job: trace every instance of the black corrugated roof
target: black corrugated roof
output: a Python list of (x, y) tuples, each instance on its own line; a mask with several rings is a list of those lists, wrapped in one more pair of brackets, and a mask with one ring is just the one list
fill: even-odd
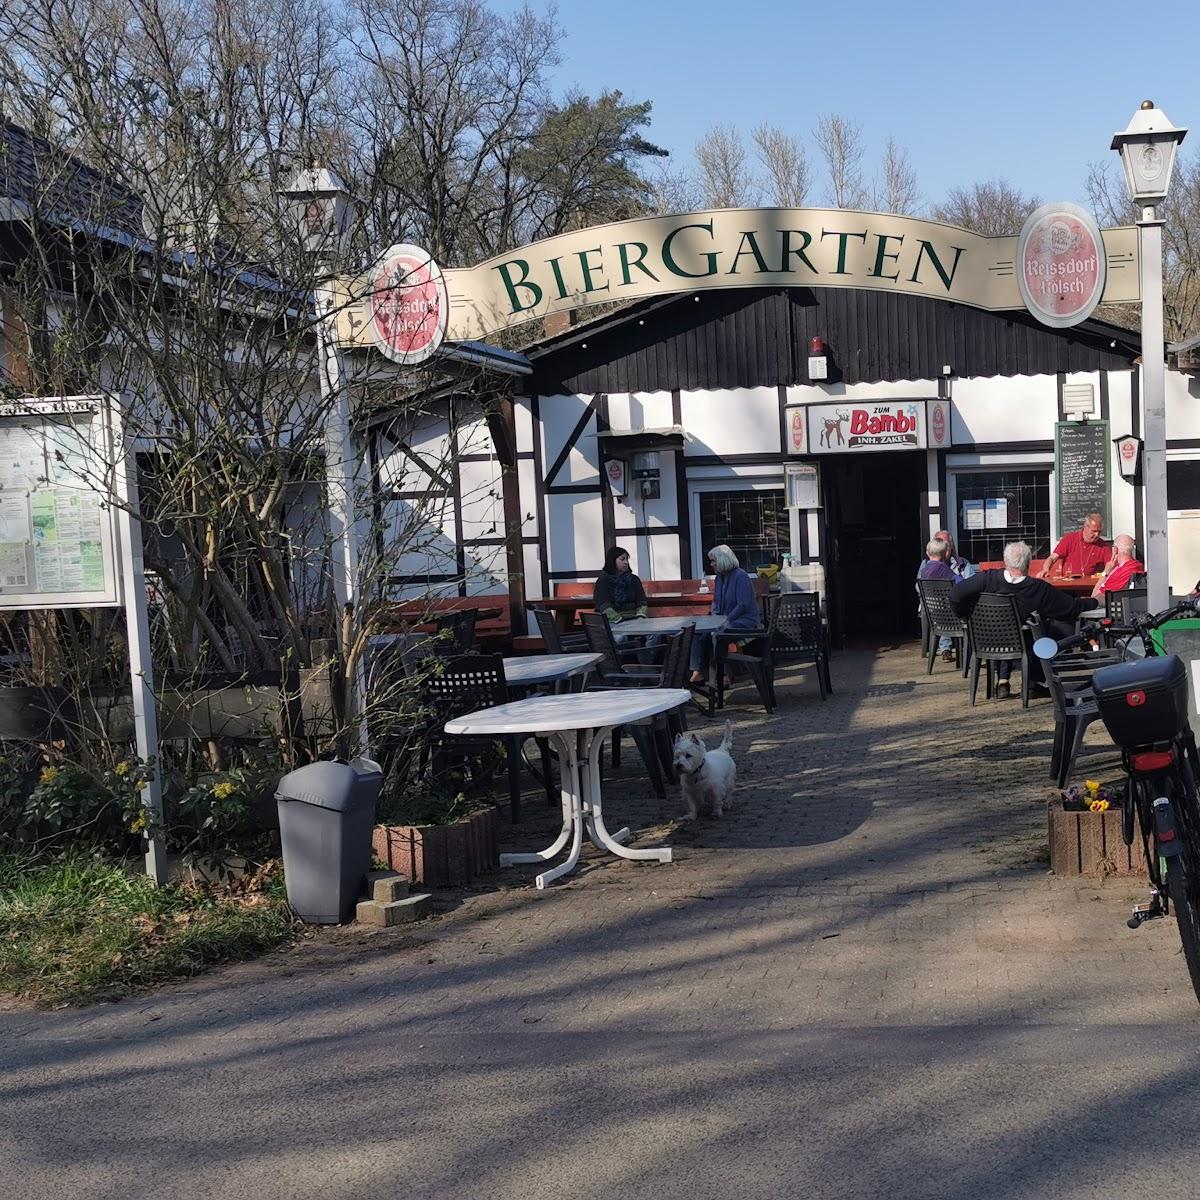
[(872, 290), (791, 288), (717, 290), (648, 300), (525, 349), (535, 368), (529, 390), (541, 394), (774, 386), (806, 383), (809, 339), (820, 335), (827, 347), (831, 382), (853, 383), (938, 378), (946, 365), (958, 376), (1038, 375), (1103, 369), (1128, 370), (1141, 350), (1138, 333), (1091, 319), (1064, 331), (1044, 327), (1025, 311), (990, 312), (949, 301)]
[(0, 149), (0, 196), (13, 200), (44, 218), (65, 225), (84, 225), (144, 240), (142, 225), (142, 201), (138, 196), (48, 141), (10, 122), (4, 122)]

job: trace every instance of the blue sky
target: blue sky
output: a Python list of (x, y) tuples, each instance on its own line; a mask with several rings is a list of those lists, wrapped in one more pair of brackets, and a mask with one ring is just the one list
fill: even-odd
[[(1183, 151), (1200, 152), (1200, 4), (1195, 0), (1160, 0), (1145, 7), (1159, 14), (1161, 30), (1153, 39), (1134, 25), (1139, 5), (1101, 0), (1090, 4), (984, 0), (978, 3), (883, 3), (878, 0), (785, 3), (774, 0), (558, 0), (558, 18), (567, 35), (555, 82), (561, 92), (572, 86), (593, 95), (607, 87), (654, 103), (650, 136), (690, 169), (694, 144), (716, 122), (734, 123), (745, 135), (762, 120), (805, 138), (811, 160), (817, 154), (809, 136), (817, 114), (836, 111), (861, 125), (871, 169), (889, 135), (908, 150), (925, 203), (940, 200), (951, 187), (998, 176), (1045, 199), (1084, 202), (1088, 162), (1117, 157), (1107, 149), (1113, 132), (1124, 128), (1142, 99), (1153, 98), (1176, 125), (1193, 127)], [(521, 7), (516, 0), (490, 0), (497, 12)], [(820, 202), (821, 183), (808, 202)]]

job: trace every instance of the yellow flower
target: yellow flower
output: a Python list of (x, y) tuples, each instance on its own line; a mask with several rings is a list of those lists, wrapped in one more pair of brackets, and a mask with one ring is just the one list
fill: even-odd
[(1110, 806), (1108, 800), (1100, 799), (1093, 799), (1090, 803), (1089, 807), (1091, 812), (1103, 812), (1108, 810)]
[(42, 769), (40, 776), (40, 784), (47, 785), (54, 783), (59, 775), (59, 769), (50, 765)]
[(224, 799), (234, 794), (236, 790), (235, 785), (227, 781), (218, 782), (212, 789), (212, 793), (216, 799)]
[(130, 769), (130, 764), (126, 761), (120, 761), (114, 769), (116, 774), (122, 777), (129, 773)]
[(145, 829), (147, 825), (147, 818), (144, 811), (140, 811), (133, 819), (130, 824), (130, 831), (136, 833)]
[(148, 786), (148, 781), (144, 780), (140, 780), (135, 782), (134, 786), (136, 790), (140, 791)]

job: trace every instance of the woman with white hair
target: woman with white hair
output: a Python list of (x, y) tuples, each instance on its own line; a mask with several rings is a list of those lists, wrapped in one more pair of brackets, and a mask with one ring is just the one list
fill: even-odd
[[(727, 617), (727, 623), (720, 637), (733, 630), (758, 628), (761, 624), (757, 599), (750, 576), (741, 569), (737, 557), (728, 545), (721, 544), (708, 551), (708, 559), (715, 573), (714, 597), (710, 609), (711, 614)], [(705, 683), (712, 645), (712, 637), (696, 635), (693, 639), (691, 652), (692, 684)]]

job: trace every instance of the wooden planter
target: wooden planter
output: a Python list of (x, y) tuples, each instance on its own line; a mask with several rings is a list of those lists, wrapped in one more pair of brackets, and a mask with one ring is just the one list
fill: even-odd
[(1122, 809), (1114, 808), (1101, 812), (1065, 810), (1061, 798), (1048, 803), (1048, 821), (1051, 869), (1056, 875), (1102, 877), (1113, 875), (1147, 876), (1147, 868), (1140, 836), (1135, 835), (1133, 846), (1125, 846), (1122, 833)]
[(404, 874), (412, 883), (430, 887), (464, 885), (496, 866), (498, 859), (498, 826), (496, 809), (492, 806), (452, 824), (442, 826), (376, 825), (373, 837), (374, 857), (386, 863), (388, 868)]

